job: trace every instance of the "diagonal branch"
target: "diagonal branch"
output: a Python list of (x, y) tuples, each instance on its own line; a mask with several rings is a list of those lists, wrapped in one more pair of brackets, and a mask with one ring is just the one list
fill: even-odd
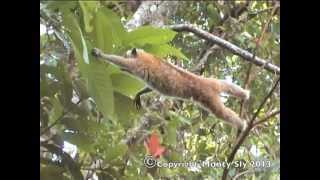
[[(248, 1), (246, 1), (246, 3), (242, 5), (238, 6), (234, 8), (221, 19), (220, 20), (217, 25), (212, 25), (209, 30), (209, 33), (217, 35), (222, 38), (224, 38), (226, 34), (222, 32), (224, 31), (222, 30), (220, 30), (220, 26), (222, 26), (230, 16), (231, 14), (233, 18), (237, 18), (243, 13), (246, 11), (248, 6), (250, 2)], [(209, 56), (216, 50), (221, 48), (212, 42), (207, 41), (206, 44), (207, 48), (203, 49), (199, 57), (199, 62), (191, 71), (197, 74), (202, 74), (207, 63), (208, 59)], [(216, 30), (219, 33), (215, 33)]]
[(180, 32), (184, 31), (191, 32), (200, 37), (207, 40), (208, 41), (218, 44), (220, 46), (229, 50), (233, 53), (254, 64), (258, 66), (260, 66), (267, 70), (276, 74), (280, 74), (280, 68), (277, 66), (270, 63), (269, 64), (270, 60), (266, 60), (253, 55), (253, 54), (229, 42), (221, 38), (207, 32), (193, 25), (189, 24), (179, 24), (175, 25), (170, 25), (165, 27), (170, 28), (175, 31)]
[[(267, 101), (271, 96), (278, 85), (280, 81), (280, 76), (271, 90), (268, 94), (264, 99), (258, 108), (251, 120), (249, 121), (248, 126), (239, 136), (236, 141), (235, 144), (231, 150), (231, 152), (228, 157), (227, 160), (228, 163), (232, 162), (238, 150), (243, 143), (246, 138), (249, 134), (249, 133), (254, 126), (253, 127), (254, 122), (256, 119), (262, 108)], [(229, 169), (226, 167), (225, 166), (223, 173), (222, 180), (224, 180), (228, 177), (227, 176)]]

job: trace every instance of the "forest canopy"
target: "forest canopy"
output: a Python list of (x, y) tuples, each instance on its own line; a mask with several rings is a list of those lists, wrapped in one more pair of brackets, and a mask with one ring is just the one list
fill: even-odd
[[(58, 179), (151, 179), (155, 178), (168, 179), (280, 179), (280, 39), (280, 3), (276, 1), (146, 1), (40, 1), (40, 178), (45, 180)], [(104, 52), (121, 56), (133, 48), (139, 48), (177, 66), (201, 76), (227, 80), (244, 88), (250, 90), (250, 100), (244, 101), (222, 94), (223, 103), (249, 122), (248, 128), (242, 134), (192, 101), (184, 101), (162, 95), (155, 91), (140, 96), (142, 106), (139, 110), (135, 105), (135, 96), (145, 87), (145, 83), (113, 64), (102, 61), (92, 55), (92, 48), (98, 48)], [(163, 164), (171, 162), (212, 162), (216, 167), (147, 167), (145, 160), (152, 148), (165, 149), (161, 157), (155, 160)], [(232, 164), (229, 168), (225, 164)]]

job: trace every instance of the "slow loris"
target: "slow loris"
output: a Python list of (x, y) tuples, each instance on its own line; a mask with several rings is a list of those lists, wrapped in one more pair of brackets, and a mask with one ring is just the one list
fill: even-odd
[(249, 99), (249, 91), (242, 88), (235, 84), (219, 79), (202, 77), (187, 71), (140, 49), (133, 49), (127, 52), (125, 57), (115, 55), (105, 54), (95, 47), (92, 53), (97, 57), (107, 60), (107, 61), (119, 66), (123, 70), (144, 81), (151, 89), (155, 90), (164, 95), (184, 99), (190, 99), (198, 103), (202, 107), (212, 113), (217, 117), (232, 125), (234, 127), (241, 131), (245, 129), (247, 125), (247, 122), (239, 117), (236, 113), (224, 105), (220, 98), (221, 93), (226, 93), (245, 100)]

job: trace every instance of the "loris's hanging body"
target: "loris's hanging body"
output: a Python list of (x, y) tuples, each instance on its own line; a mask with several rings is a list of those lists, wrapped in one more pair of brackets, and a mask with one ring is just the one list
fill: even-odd
[(249, 91), (226, 81), (213, 78), (207, 78), (196, 75), (161, 59), (140, 49), (135, 49), (128, 51), (126, 57), (120, 57), (122, 56), (104, 54), (100, 50), (95, 48), (93, 54), (110, 62), (119, 66), (123, 70), (128, 72), (142, 80), (152, 89), (157, 91), (162, 94), (168, 96), (185, 99), (191, 99), (200, 104), (204, 108), (240, 130), (246, 129), (246, 121), (241, 119), (236, 113), (227, 107), (225, 107), (220, 98), (220, 93), (224, 92), (243, 99), (249, 99)]

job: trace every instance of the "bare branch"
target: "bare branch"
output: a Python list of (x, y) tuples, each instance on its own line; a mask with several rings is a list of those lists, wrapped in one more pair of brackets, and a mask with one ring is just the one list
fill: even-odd
[[(253, 117), (250, 121), (249, 120), (248, 126), (239, 136), (236, 141), (235, 144), (231, 150), (231, 152), (228, 157), (227, 160), (228, 163), (232, 162), (238, 150), (246, 138), (253, 127), (253, 123), (257, 117), (261, 110), (264, 105), (271, 96), (278, 85), (280, 81), (280, 76), (271, 90), (268, 94), (264, 99), (258, 108)], [(222, 180), (226, 180), (229, 169), (228, 168), (224, 168), (222, 179)]]
[(275, 84), (269, 93), (265, 98), (261, 104), (260, 105), (258, 109), (251, 120), (250, 119), (249, 125), (252, 126), (253, 124), (253, 123), (257, 117), (260, 112), (262, 108), (266, 102), (271, 96), (278, 85), (280, 81), (280, 77), (279, 77), (276, 82)]
[[(218, 32), (217, 35), (222, 38), (224, 38), (226, 34), (222, 32), (224, 31), (222, 30), (220, 30), (220, 26), (222, 26), (230, 16), (231, 15), (235, 18), (237, 18), (243, 13), (246, 11), (250, 1), (246, 1), (246, 3), (242, 5), (236, 7), (231, 10), (231, 12), (226, 14), (216, 25), (212, 25), (209, 30), (210, 33), (215, 34), (214, 32), (216, 31)], [(220, 47), (215, 44), (212, 42), (207, 41), (206, 44), (206, 48), (204, 48), (200, 54), (199, 58), (199, 62), (197, 66), (191, 71), (201, 75), (203, 73), (205, 65), (207, 64), (208, 58), (212, 53)]]
[(258, 66), (260, 66), (267, 70), (276, 74), (280, 74), (280, 68), (277, 66), (270, 63), (269, 64), (270, 60), (265, 60), (261, 58), (255, 56), (251, 53), (227, 41), (221, 38), (207, 32), (190, 24), (179, 24), (175, 25), (170, 25), (165, 27), (170, 28), (178, 32), (184, 31), (191, 32), (200, 37), (207, 40), (208, 41), (218, 44), (220, 46), (229, 50), (233, 53), (254, 64)]
[(195, 66), (195, 67), (190, 70), (190, 71), (198, 74), (202, 74), (202, 72), (206, 64), (207, 64), (208, 58), (213, 52), (219, 49), (219, 47), (215, 45), (212, 46), (204, 51), (204, 53), (201, 57), (199, 61)]

